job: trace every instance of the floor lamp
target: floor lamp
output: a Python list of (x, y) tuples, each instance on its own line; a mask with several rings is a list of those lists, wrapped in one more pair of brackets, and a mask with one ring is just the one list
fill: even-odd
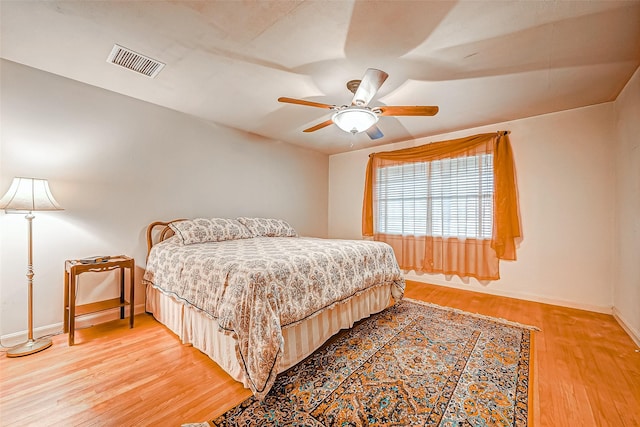
[(28, 264), (27, 269), (28, 291), (28, 340), (7, 350), (7, 357), (13, 357), (24, 356), (38, 352), (52, 346), (52, 341), (48, 338), (33, 339), (33, 279), (34, 273), (32, 259), (32, 221), (34, 217), (32, 212), (37, 211), (62, 210), (50, 192), (48, 181), (43, 179), (16, 177), (5, 195), (0, 200), (0, 209), (4, 209), (6, 213), (13, 212), (26, 212), (26, 217), (28, 224)]

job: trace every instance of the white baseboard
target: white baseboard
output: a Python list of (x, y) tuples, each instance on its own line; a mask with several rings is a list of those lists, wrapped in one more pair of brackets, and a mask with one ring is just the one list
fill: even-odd
[[(85, 315), (76, 320), (75, 329), (81, 329), (93, 326), (101, 323), (105, 323), (114, 320), (119, 319), (119, 307), (114, 309)], [(53, 324), (34, 328), (33, 334), (34, 338), (57, 335), (63, 333), (63, 322)], [(3, 347), (10, 347), (26, 341), (28, 337), (28, 331), (25, 330), (14, 333), (1, 336), (0, 340)], [(136, 304), (133, 311), (137, 315), (145, 312), (145, 304)], [(128, 316), (128, 310), (125, 308), (125, 316)]]
[(629, 322), (625, 321), (619, 310), (615, 307), (613, 307), (613, 315), (616, 320), (625, 331), (629, 335), (636, 345), (636, 346), (640, 347), (640, 332), (632, 327)]
[(438, 285), (463, 290), (488, 294), (541, 303), (583, 310), (612, 315), (613, 306), (602, 306), (579, 303), (563, 300), (543, 297), (532, 294), (528, 294), (517, 292), (513, 292), (482, 287), (472, 286), (447, 281), (433, 277), (425, 277), (415, 274), (409, 273), (404, 275), (407, 280)]

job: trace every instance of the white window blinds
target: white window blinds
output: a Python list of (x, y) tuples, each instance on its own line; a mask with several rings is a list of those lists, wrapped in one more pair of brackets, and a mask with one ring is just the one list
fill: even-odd
[(486, 239), (491, 239), (493, 215), (493, 154), (478, 154), (480, 155), (425, 162), (417, 162), (377, 168), (374, 201), (375, 219), (375, 229), (377, 233), (388, 234)]

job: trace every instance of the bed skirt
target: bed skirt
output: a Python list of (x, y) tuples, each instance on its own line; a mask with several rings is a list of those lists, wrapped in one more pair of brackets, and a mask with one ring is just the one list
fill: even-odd
[[(249, 388), (247, 379), (236, 356), (235, 341), (231, 336), (219, 331), (217, 323), (202, 312), (157, 290), (151, 286), (146, 286), (146, 311), (152, 313), (155, 319), (166, 326), (179, 337), (183, 344), (189, 344), (206, 354), (233, 378)], [(284, 351), (280, 366), (279, 373), (293, 366), (311, 354), (331, 337), (342, 329), (351, 328), (355, 322), (383, 310), (392, 303), (390, 283), (374, 287), (299, 323), (283, 328)]]

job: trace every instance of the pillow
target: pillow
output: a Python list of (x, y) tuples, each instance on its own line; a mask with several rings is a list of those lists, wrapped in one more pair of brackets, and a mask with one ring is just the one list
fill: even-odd
[(171, 223), (170, 227), (183, 244), (187, 245), (197, 243), (214, 242), (239, 239), (251, 238), (252, 236), (248, 229), (238, 221), (233, 219), (215, 218), (208, 219), (206, 218), (197, 218), (195, 219), (182, 221)]
[(285, 221), (280, 219), (260, 218), (252, 218), (240, 217), (236, 219), (247, 228), (254, 237), (299, 237), (295, 229)]

